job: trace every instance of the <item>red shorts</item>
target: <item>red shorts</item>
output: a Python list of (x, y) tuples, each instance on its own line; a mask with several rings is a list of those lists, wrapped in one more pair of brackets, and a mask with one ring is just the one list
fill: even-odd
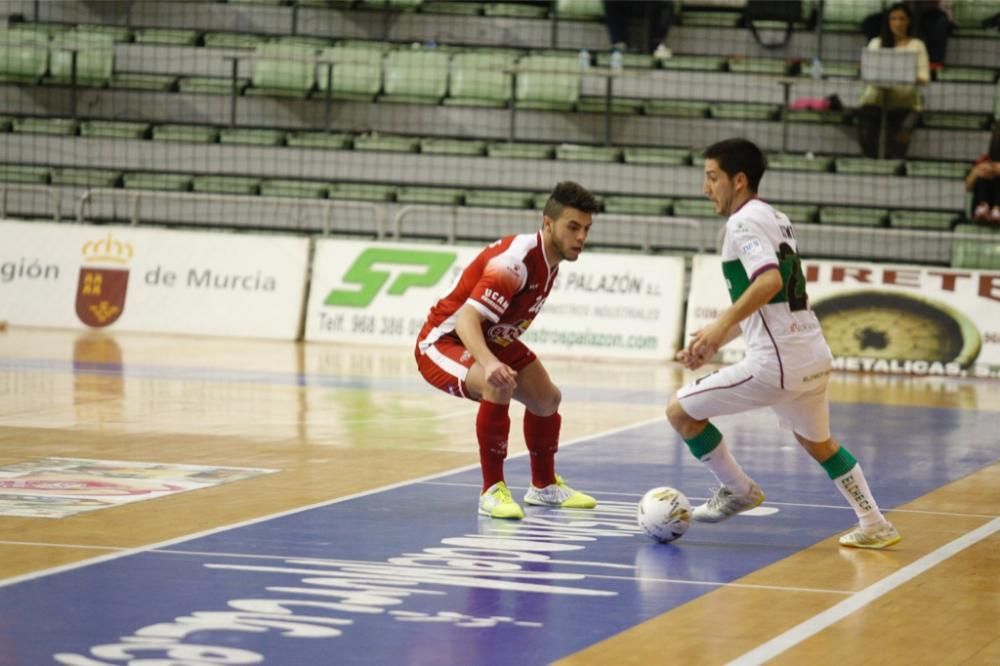
[[(427, 382), (436, 388), (455, 396), (478, 400), (470, 395), (466, 382), (468, 370), (476, 362), (461, 342), (453, 336), (443, 336), (423, 352), (417, 346), (415, 353), (418, 369)], [(498, 359), (516, 371), (520, 371), (535, 360), (536, 356), (528, 347), (517, 339), (502, 348), (490, 347)]]

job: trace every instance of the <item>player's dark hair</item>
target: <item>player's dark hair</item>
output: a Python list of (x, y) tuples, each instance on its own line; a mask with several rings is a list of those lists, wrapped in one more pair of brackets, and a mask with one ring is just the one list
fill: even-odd
[(744, 173), (747, 178), (749, 191), (756, 193), (761, 179), (767, 167), (767, 161), (760, 149), (753, 143), (742, 138), (731, 138), (716, 143), (706, 148), (703, 154), (703, 158), (715, 160), (722, 171), (732, 178), (739, 173)]
[(585, 213), (595, 214), (599, 211), (600, 205), (597, 199), (587, 190), (577, 183), (570, 181), (565, 181), (557, 184), (547, 201), (543, 210), (544, 215), (554, 220), (558, 218), (566, 207), (573, 208)]
[(907, 36), (913, 36), (915, 28), (913, 12), (905, 3), (899, 2), (890, 6), (884, 11), (880, 34), (880, 44), (881, 48), (895, 48), (895, 38), (890, 27), (890, 15), (895, 11), (902, 11), (908, 18)]

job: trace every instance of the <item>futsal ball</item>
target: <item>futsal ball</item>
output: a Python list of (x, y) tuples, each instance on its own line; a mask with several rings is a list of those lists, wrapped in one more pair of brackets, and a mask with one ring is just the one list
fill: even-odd
[(658, 487), (647, 491), (639, 503), (637, 511), (637, 523), (652, 538), (662, 543), (673, 541), (681, 537), (687, 530), (690, 522), (691, 506), (687, 497), (677, 489), (669, 487)]

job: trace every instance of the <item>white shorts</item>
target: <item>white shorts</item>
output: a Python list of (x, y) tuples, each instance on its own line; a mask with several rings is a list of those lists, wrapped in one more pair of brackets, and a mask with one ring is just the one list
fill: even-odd
[(829, 406), (827, 388), (829, 373), (821, 373), (807, 381), (801, 389), (793, 390), (780, 389), (754, 375), (754, 368), (742, 362), (718, 370), (682, 387), (677, 393), (678, 400), (686, 413), (694, 419), (700, 420), (748, 411), (755, 408), (770, 407), (778, 416), (780, 425), (811, 441), (822, 442), (831, 437), (829, 425)]

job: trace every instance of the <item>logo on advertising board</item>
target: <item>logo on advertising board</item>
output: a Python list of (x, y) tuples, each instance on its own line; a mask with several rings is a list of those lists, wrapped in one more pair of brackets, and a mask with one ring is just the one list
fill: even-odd
[(127, 266), (133, 255), (132, 244), (116, 240), (109, 231), (105, 238), (85, 242), (80, 250), (85, 258), (80, 270), (76, 296), (76, 313), (81, 322), (88, 326), (96, 328), (109, 326), (119, 318), (124, 310), (129, 274)]
[[(393, 274), (392, 269), (375, 269), (376, 264), (393, 266), (398, 273), (387, 289), (388, 295), (403, 295), (410, 287), (431, 287), (437, 284), (457, 258), (457, 253), (451, 252), (408, 250), (379, 247), (367, 249), (361, 253), (342, 278), (344, 283), (359, 286), (356, 290), (333, 289), (324, 300), (327, 305), (365, 308), (372, 303)], [(411, 267), (420, 271), (401, 269)]]

